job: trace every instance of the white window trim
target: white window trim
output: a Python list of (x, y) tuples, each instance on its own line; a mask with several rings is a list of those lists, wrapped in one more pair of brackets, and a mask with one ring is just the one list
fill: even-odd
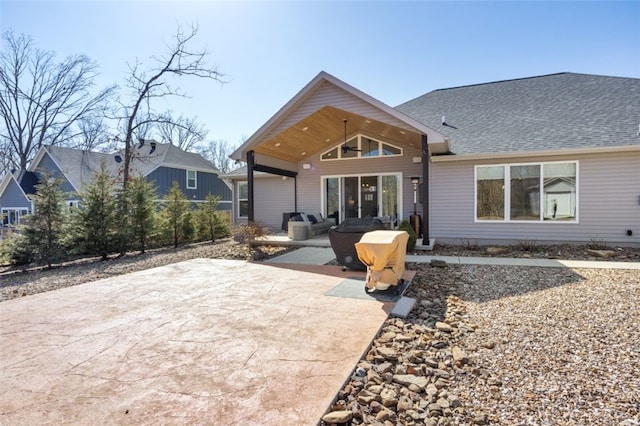
[(17, 223), (8, 223), (7, 226), (12, 227), (19, 225), (21, 222), (22, 217), (30, 214), (30, 209), (23, 207), (4, 207), (0, 209), (0, 218), (2, 218), (2, 221), (0, 221), (0, 226), (4, 226), (4, 216), (5, 214), (9, 215), (12, 211), (17, 213), (16, 220), (17, 218)]
[[(357, 149), (362, 149), (363, 138), (367, 138), (380, 144), (388, 145), (400, 151), (400, 154), (382, 155), (381, 145), (379, 145), (378, 154), (377, 156), (363, 156), (361, 151), (356, 151), (356, 156), (350, 157), (342, 158), (342, 152), (341, 148), (344, 142), (341, 143), (321, 153), (320, 154), (320, 161), (334, 161), (349, 160), (370, 159), (392, 157), (399, 157), (403, 156), (403, 148), (402, 148), (391, 143), (382, 141), (363, 134), (359, 134), (347, 140), (349, 142), (356, 138), (357, 142)], [(324, 159), (323, 156), (337, 147), (338, 158)]]
[[(351, 174), (325, 175), (320, 176), (321, 198), (321, 212), (326, 212), (326, 186), (324, 185), (325, 179), (331, 178), (360, 177), (379, 176), (377, 177), (388, 176), (395, 176), (397, 180), (398, 184), (398, 224), (404, 216), (403, 207), (404, 200), (403, 197), (403, 174), (398, 172), (389, 172), (387, 173), (373, 173)], [(342, 191), (342, 184), (339, 187), (339, 198), (341, 201), (343, 196)], [(341, 210), (340, 215), (344, 214)]]
[[(564, 161), (542, 162), (514, 163), (488, 164), (474, 165), (474, 206), (473, 211), (474, 223), (480, 223), (484, 224), (495, 223), (526, 224), (547, 224), (566, 225), (570, 224), (572, 225), (579, 224), (579, 160), (568, 160)], [(551, 164), (565, 164), (568, 163), (574, 163), (576, 172), (576, 212), (574, 220), (562, 220), (558, 221), (550, 220), (544, 220), (543, 216), (544, 212), (544, 202), (543, 198), (544, 194), (542, 182), (543, 176), (544, 166)], [(511, 181), (510, 170), (510, 166), (528, 166), (531, 165), (540, 165), (540, 177), (541, 181), (540, 186), (540, 214), (541, 216), (539, 220), (511, 220), (510, 215), (510, 208), (511, 190), (510, 179)], [(478, 219), (477, 214), (477, 181), (478, 169), (484, 167), (504, 167), (504, 214), (504, 219), (500, 220), (488, 220)]]
[[(197, 171), (195, 170), (186, 170), (186, 188), (189, 189), (197, 189)], [(189, 177), (189, 172), (193, 172), (194, 174), (194, 185), (192, 186), (189, 185), (190, 178)]]
[(243, 219), (249, 217), (247, 216), (241, 216), (240, 213), (240, 202), (243, 201), (247, 201), (248, 203), (248, 198), (240, 198), (240, 187), (243, 183), (244, 184), (248, 185), (248, 181), (238, 181), (237, 184), (237, 191), (238, 195), (237, 200), (237, 210), (236, 214), (237, 218)]

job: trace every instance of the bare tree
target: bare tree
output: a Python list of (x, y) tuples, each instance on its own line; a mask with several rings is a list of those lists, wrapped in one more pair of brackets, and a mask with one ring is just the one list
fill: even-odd
[(235, 168), (235, 162), (230, 157), (231, 153), (236, 149), (225, 140), (212, 140), (205, 146), (201, 147), (200, 154), (205, 158), (212, 162), (216, 168), (224, 174), (228, 173)]
[(192, 76), (214, 80), (223, 84), (222, 75), (216, 68), (208, 66), (206, 59), (209, 53), (207, 50), (196, 51), (189, 49), (188, 44), (197, 35), (197, 27), (193, 26), (187, 34), (179, 27), (175, 36), (175, 43), (172, 47), (168, 47), (167, 53), (160, 57), (151, 57), (156, 62), (154, 66), (147, 71), (143, 70), (140, 62), (130, 67), (130, 73), (126, 85), (131, 92), (132, 100), (129, 104), (121, 103), (123, 113), (120, 117), (124, 124), (124, 150), (123, 184), (126, 188), (129, 177), (132, 148), (135, 143), (135, 135), (140, 126), (163, 121), (161, 114), (155, 113), (152, 107), (152, 100), (172, 96), (185, 96), (181, 91), (170, 84), (170, 77)]
[(208, 133), (203, 124), (198, 122), (196, 118), (186, 118), (182, 116), (173, 119), (171, 111), (167, 111), (161, 115), (155, 127), (160, 135), (161, 141), (174, 145), (183, 150), (188, 151), (201, 144)]
[(70, 145), (75, 148), (92, 151), (100, 150), (104, 151), (108, 150), (111, 137), (110, 130), (102, 116), (88, 116), (80, 119), (76, 124), (78, 129), (78, 133)]
[(98, 66), (84, 55), (69, 56), (61, 62), (56, 62), (54, 52), (40, 50), (35, 47), (31, 38), (25, 35), (16, 36), (11, 31), (3, 33), (2, 38), (7, 47), (0, 52), (0, 139), (2, 162), (20, 170), (25, 170), (38, 149), (44, 144), (65, 144), (77, 134), (73, 127), (78, 120), (97, 113), (103, 109), (116, 87), (108, 87), (92, 97), (94, 79), (98, 73)]

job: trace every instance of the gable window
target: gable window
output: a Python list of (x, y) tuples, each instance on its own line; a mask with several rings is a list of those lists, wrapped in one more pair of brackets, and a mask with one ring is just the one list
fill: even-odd
[(558, 162), (553, 163), (519, 164), (475, 166), (475, 221), (537, 222), (550, 221), (577, 222), (577, 193), (578, 183), (577, 178), (578, 162)]
[(238, 217), (243, 218), (248, 216), (248, 184), (245, 180), (244, 182), (238, 182)]
[(402, 156), (402, 148), (400, 148), (362, 135), (358, 135), (335, 147), (321, 154), (321, 161), (327, 161), (345, 159), (368, 158), (373, 158), (385, 156)]
[(197, 187), (197, 172), (194, 170), (187, 170), (186, 173), (186, 177), (187, 183), (186, 185), (187, 189), (196, 189)]

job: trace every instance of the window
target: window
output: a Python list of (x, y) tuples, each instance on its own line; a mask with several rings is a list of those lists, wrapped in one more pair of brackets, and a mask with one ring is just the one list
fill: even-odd
[(504, 192), (505, 188), (504, 181), (504, 166), (492, 166), (488, 167), (476, 167), (476, 218), (479, 220), (504, 220)]
[[(402, 156), (402, 149), (361, 135), (358, 135), (339, 145), (325, 152), (321, 156), (321, 161), (327, 161), (345, 159), (368, 158), (374, 158), (384, 156)], [(343, 151), (343, 146), (350, 148)]]
[(22, 217), (29, 214), (29, 210), (21, 208), (2, 208), (1, 212), (2, 218), (2, 225), (5, 226), (10, 226), (8, 227), (19, 225)]
[(476, 221), (556, 221), (575, 222), (577, 218), (577, 162), (566, 162), (562, 163), (551, 163), (475, 166)]
[(194, 170), (187, 170), (186, 173), (187, 183), (186, 187), (188, 188), (186, 189), (196, 189), (197, 187), (197, 172)]
[(248, 217), (248, 182), (238, 182), (238, 217)]

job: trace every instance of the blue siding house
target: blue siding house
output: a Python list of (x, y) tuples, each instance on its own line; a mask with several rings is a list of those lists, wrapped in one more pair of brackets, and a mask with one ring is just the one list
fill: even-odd
[[(26, 172), (19, 179), (9, 172), (0, 185), (0, 208), (6, 213), (8, 223), (17, 224), (21, 216), (31, 212), (32, 208), (29, 194), (35, 193), (34, 183), (44, 172), (61, 179), (66, 201), (71, 206), (79, 202), (79, 195), (97, 172), (104, 169), (117, 181), (122, 181), (124, 153), (121, 151), (109, 154), (57, 146), (42, 146)], [(175, 180), (178, 184), (181, 190), (194, 204), (204, 201), (209, 194), (220, 196), (218, 210), (231, 212), (232, 203), (232, 193), (230, 185), (219, 178), (220, 172), (207, 160), (198, 154), (184, 151), (170, 144), (164, 144), (151, 140), (144, 140), (133, 148), (131, 164), (131, 176), (143, 176), (154, 185), (159, 197), (166, 195)]]
[(32, 202), (14, 174), (12, 173), (7, 173), (0, 183), (0, 212), (2, 219), (2, 227), (10, 227), (14, 226), (20, 222), (20, 218), (32, 212), (33, 206)]

